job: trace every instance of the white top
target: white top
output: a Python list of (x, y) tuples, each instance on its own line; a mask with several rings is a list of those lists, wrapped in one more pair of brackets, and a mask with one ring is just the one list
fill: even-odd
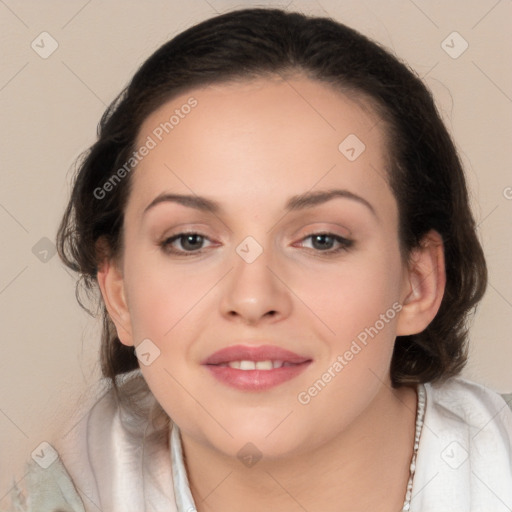
[[(76, 429), (74, 438), (60, 452), (60, 457), (45, 469), (32, 460), (27, 466), (28, 476), (23, 480), (24, 493), (29, 497), (25, 504), (22, 496), (13, 491), (12, 511), (43, 512), (164, 512), (195, 512), (183, 458), (178, 426), (169, 421), (152, 395), (146, 392), (143, 399), (137, 398), (137, 403), (142, 404), (140, 415), (117, 403), (112, 392), (108, 392), (95, 405)], [(457, 376), (442, 384), (425, 384), (426, 402), (424, 422), (418, 451), (412, 493), (411, 512), (503, 512), (512, 510), (512, 410), (512, 395), (501, 396), (485, 387)], [(132, 382), (145, 387), (139, 370)], [(156, 429), (147, 418), (154, 417), (157, 426), (164, 417), (166, 422)]]

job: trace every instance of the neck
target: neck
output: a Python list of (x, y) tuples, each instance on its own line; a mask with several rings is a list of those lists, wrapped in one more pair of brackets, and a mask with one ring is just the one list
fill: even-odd
[(182, 434), (183, 449), (191, 490), (198, 512), (238, 512), (243, 504), (244, 511), (278, 510), (282, 512), (306, 510), (322, 510), (326, 512), (363, 511), (378, 510), (382, 512), (401, 510), (409, 475), (409, 466), (413, 450), (416, 414), (416, 391), (407, 387), (392, 390), (384, 384), (376, 397), (365, 411), (350, 427), (309, 452), (305, 451), (295, 456), (277, 460), (262, 460), (251, 467), (246, 467), (237, 460), (230, 459), (207, 448)]

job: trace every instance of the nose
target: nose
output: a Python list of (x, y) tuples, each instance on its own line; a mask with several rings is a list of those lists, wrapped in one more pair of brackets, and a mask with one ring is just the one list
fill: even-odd
[(270, 251), (264, 250), (254, 261), (250, 262), (237, 254), (233, 255), (234, 267), (225, 280), (220, 304), (221, 314), (229, 320), (255, 326), (262, 322), (269, 323), (277, 322), (289, 316), (292, 308), (291, 292), (286, 283), (286, 276), (271, 256)]

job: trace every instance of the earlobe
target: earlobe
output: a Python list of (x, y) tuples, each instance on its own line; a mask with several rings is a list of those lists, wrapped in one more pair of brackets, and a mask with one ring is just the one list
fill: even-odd
[(431, 230), (423, 238), (419, 246), (412, 251), (407, 271), (406, 285), (402, 302), (403, 306), (397, 324), (397, 335), (412, 335), (423, 331), (434, 318), (438, 311), (443, 297), (446, 283), (446, 277), (443, 240), (441, 236), (437, 231)]
[(105, 305), (110, 316), (115, 325), (119, 340), (125, 345), (130, 346), (134, 345), (133, 341), (129, 311), (126, 299), (125, 292), (124, 279), (121, 271), (113, 261), (105, 259), (97, 273), (97, 279)]

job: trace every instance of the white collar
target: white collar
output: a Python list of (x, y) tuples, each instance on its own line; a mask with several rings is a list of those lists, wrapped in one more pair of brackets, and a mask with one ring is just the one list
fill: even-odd
[(195, 512), (196, 510), (195, 504), (191, 493), (186, 469), (184, 465), (182, 447), (180, 435), (180, 431), (177, 425), (173, 422), (170, 435), (170, 446), (174, 492), (177, 508), (177, 512)]
[[(68, 450), (60, 450), (64, 462), (58, 459), (45, 470), (31, 459), (24, 479), (34, 510), (47, 512), (63, 508), (77, 512), (104, 510), (111, 512), (158, 512), (164, 509), (170, 512), (196, 512), (184, 462), (179, 428), (174, 423), (164, 431), (152, 432), (146, 414), (138, 418), (129, 409), (122, 411), (112, 393), (107, 393), (92, 409), (76, 430), (76, 435)], [(504, 512), (512, 510), (512, 412), (500, 395), (481, 385), (457, 377), (440, 384), (425, 384), (426, 402), (424, 422), (418, 450), (411, 505), (411, 512), (475, 512), (483, 511)], [(151, 394), (147, 400), (148, 410), (157, 402)], [(512, 394), (506, 397), (512, 409)], [(12, 495), (18, 495), (15, 487)]]

